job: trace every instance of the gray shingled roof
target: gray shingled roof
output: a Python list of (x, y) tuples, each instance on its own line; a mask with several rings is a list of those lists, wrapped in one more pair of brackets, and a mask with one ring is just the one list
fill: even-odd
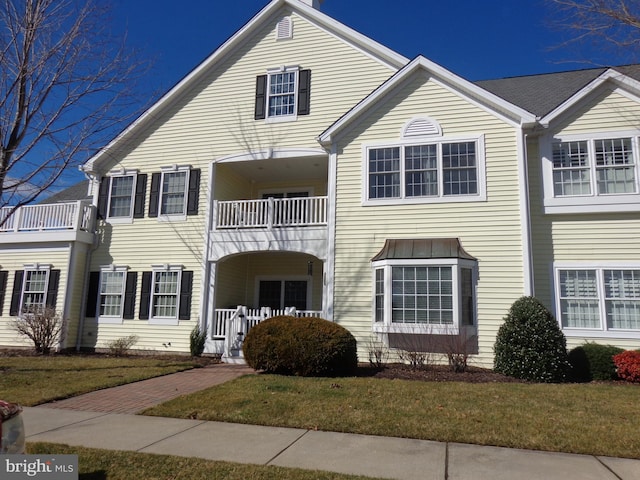
[(84, 180), (71, 186), (37, 203), (40, 204), (48, 204), (81, 200), (91, 198), (87, 196), (89, 182), (88, 180)]
[[(546, 115), (587, 85), (607, 70), (607, 67), (599, 68), (508, 78), (474, 82), (479, 86), (500, 97), (540, 117)], [(640, 82), (640, 64), (615, 67), (610, 67)]]

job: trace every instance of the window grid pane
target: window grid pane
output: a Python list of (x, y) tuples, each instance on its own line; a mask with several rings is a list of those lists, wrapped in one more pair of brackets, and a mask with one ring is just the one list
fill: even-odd
[(392, 267), (392, 323), (414, 324), (453, 325), (453, 284), (451, 267)]
[(591, 329), (600, 328), (600, 309), (597, 284), (597, 276), (595, 270), (562, 270), (559, 272), (560, 282), (560, 289), (561, 319), (563, 327), (574, 328), (587, 328)]
[(45, 297), (47, 286), (47, 277), (48, 271), (44, 270), (39, 271), (31, 270), (26, 270), (26, 275), (23, 294), (23, 307), (27, 310), (36, 307), (43, 307), (45, 302)]
[(163, 175), (162, 196), (161, 205), (161, 214), (168, 215), (185, 213), (185, 203), (186, 189), (187, 171), (173, 173), (165, 172)]
[(375, 322), (384, 322), (384, 269), (375, 269)]
[(438, 170), (437, 145), (421, 145), (419, 146), (410, 146), (405, 148), (405, 176), (406, 194), (408, 197), (421, 196), (438, 196)]
[(102, 272), (101, 275), (100, 300), (100, 309), (99, 316), (117, 317), (121, 317), (122, 313), (122, 300), (124, 280), (125, 275), (124, 272)]
[(557, 143), (553, 145), (553, 171), (554, 193), (556, 196), (591, 195), (591, 179), (588, 152), (588, 145), (586, 141), (580, 141), (578, 142), (569, 142)]
[(476, 147), (475, 142), (443, 144), (443, 165), (444, 195), (470, 195), (478, 193), (477, 165), (476, 164)]
[(131, 212), (134, 180), (134, 176), (122, 176), (120, 177), (112, 177), (111, 182), (110, 203), (108, 216), (111, 218), (116, 217), (131, 217)]
[(400, 198), (400, 148), (382, 148), (369, 150), (369, 198)]
[(295, 111), (296, 72), (286, 72), (270, 75), (269, 102), (269, 116), (276, 116), (293, 115)]
[(596, 171), (599, 194), (613, 194), (636, 193), (634, 158), (632, 148), (632, 142), (631, 138), (596, 140), (595, 145)]
[(177, 318), (177, 308), (179, 287), (179, 272), (174, 271), (168, 272), (155, 272), (154, 277), (153, 304), (153, 317)]
[(632, 329), (636, 330), (640, 329), (640, 270), (604, 270), (605, 296), (605, 300), (607, 320), (607, 327), (613, 329)]

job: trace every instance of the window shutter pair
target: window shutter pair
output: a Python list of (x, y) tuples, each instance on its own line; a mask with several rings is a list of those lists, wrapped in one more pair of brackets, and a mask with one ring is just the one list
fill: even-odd
[[(198, 215), (199, 194), (201, 169), (191, 169), (189, 175), (189, 182), (187, 194), (187, 215)], [(148, 216), (152, 218), (158, 217), (159, 211), (159, 204), (161, 192), (161, 173), (153, 173), (151, 182), (150, 203), (149, 202)]]
[[(25, 270), (20, 270), (15, 272), (10, 308), (10, 316), (17, 316), (20, 311), (20, 302), (22, 295), (22, 291), (24, 280)], [(50, 270), (49, 275), (49, 280), (47, 288), (46, 301), (46, 307), (56, 308), (59, 283), (61, 270)]]
[[(192, 296), (193, 278), (193, 271), (183, 271), (181, 276), (180, 297), (178, 317), (179, 320), (190, 320)], [(147, 321), (150, 317), (150, 311), (152, 280), (153, 272), (148, 271), (142, 273), (142, 280), (140, 304), (139, 315), (139, 319)]]
[[(133, 218), (143, 218), (144, 216), (147, 179), (147, 174), (137, 174), (136, 187), (134, 194), (134, 201)], [(98, 205), (97, 209), (98, 213), (98, 218), (106, 219), (108, 214), (107, 210), (110, 191), (110, 177), (102, 177), (99, 189), (98, 201)]]
[[(123, 308), (123, 319), (134, 319), (135, 296), (137, 283), (137, 272), (126, 272), (124, 303)], [(90, 272), (89, 281), (88, 292), (85, 316), (89, 318), (96, 318), (98, 310), (97, 310), (99, 298), (100, 272)]]
[[(310, 112), (310, 97), (311, 75), (311, 70), (300, 70), (298, 73), (298, 94), (297, 115), (308, 115)], [(255, 108), (254, 113), (255, 120), (261, 120), (266, 118), (267, 114), (267, 91), (268, 75), (259, 75), (256, 80)]]

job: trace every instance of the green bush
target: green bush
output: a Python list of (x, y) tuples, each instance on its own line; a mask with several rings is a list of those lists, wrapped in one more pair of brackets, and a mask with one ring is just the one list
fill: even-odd
[(616, 367), (613, 360), (613, 356), (623, 352), (623, 349), (610, 345), (602, 345), (594, 343), (587, 343), (572, 349), (569, 353), (569, 361), (571, 365), (571, 376), (572, 380), (580, 382), (588, 382), (594, 380), (604, 380), (604, 381), (617, 379)]
[(204, 351), (206, 340), (206, 331), (201, 331), (200, 327), (197, 323), (190, 335), (190, 352), (192, 356), (201, 356)]
[(495, 371), (512, 377), (539, 382), (565, 382), (569, 367), (566, 348), (566, 340), (556, 320), (546, 307), (534, 297), (522, 297), (513, 303), (498, 332), (495, 345), (495, 354), (494, 367)]
[(332, 322), (319, 318), (298, 318), (291, 316), (278, 316), (266, 320), (255, 326), (248, 332), (243, 345), (243, 353), (248, 365), (257, 370), (287, 375), (314, 376), (347, 375), (353, 373), (357, 365), (357, 350), (355, 338), (344, 328)]

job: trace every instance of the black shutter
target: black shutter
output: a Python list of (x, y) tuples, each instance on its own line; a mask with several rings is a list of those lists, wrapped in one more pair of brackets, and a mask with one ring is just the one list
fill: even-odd
[(137, 272), (127, 272), (126, 276), (125, 295), (124, 299), (123, 316), (124, 319), (134, 319), (135, 297), (137, 283)]
[(158, 209), (160, 193), (160, 189), (161, 173), (153, 173), (152, 176), (150, 197), (148, 213), (148, 217), (158, 217)]
[(200, 184), (200, 179), (201, 169), (191, 169), (189, 176), (189, 181), (187, 203), (187, 215), (198, 215), (199, 192)]
[(147, 271), (142, 273), (142, 278), (141, 293), (139, 315), (139, 319), (144, 320), (149, 320), (150, 300), (151, 296), (152, 276), (152, 272)]
[(110, 181), (110, 177), (102, 177), (101, 180), (99, 190), (97, 212), (98, 218), (105, 219), (107, 216), (107, 212), (109, 193)]
[(297, 115), (308, 115), (310, 112), (310, 94), (311, 72), (310, 70), (299, 70), (298, 87), (298, 96)]
[(255, 105), (255, 114), (254, 116), (255, 120), (260, 120), (266, 118), (266, 101), (267, 97), (266, 93), (267, 85), (267, 75), (262, 75), (257, 77), (256, 82)]
[(97, 305), (99, 294), (99, 290), (100, 272), (90, 272), (89, 277), (89, 282), (87, 294), (87, 300), (86, 307), (85, 316), (89, 318), (95, 318), (97, 313)]
[(147, 178), (147, 174), (137, 174), (136, 188), (134, 202), (133, 218), (144, 218)]
[(183, 271), (182, 273), (180, 291), (179, 320), (189, 320), (190, 318), (192, 296), (193, 276), (193, 271)]
[(2, 314), (3, 308), (6, 290), (8, 275), (8, 271), (0, 271), (0, 317)]
[(56, 307), (58, 291), (60, 275), (61, 270), (51, 270), (49, 274), (49, 282), (47, 291), (46, 304), (47, 307), (54, 308)]
[(20, 311), (20, 303), (23, 285), (24, 274), (24, 270), (20, 270), (15, 272), (13, 288), (10, 307), (10, 316), (17, 316)]

